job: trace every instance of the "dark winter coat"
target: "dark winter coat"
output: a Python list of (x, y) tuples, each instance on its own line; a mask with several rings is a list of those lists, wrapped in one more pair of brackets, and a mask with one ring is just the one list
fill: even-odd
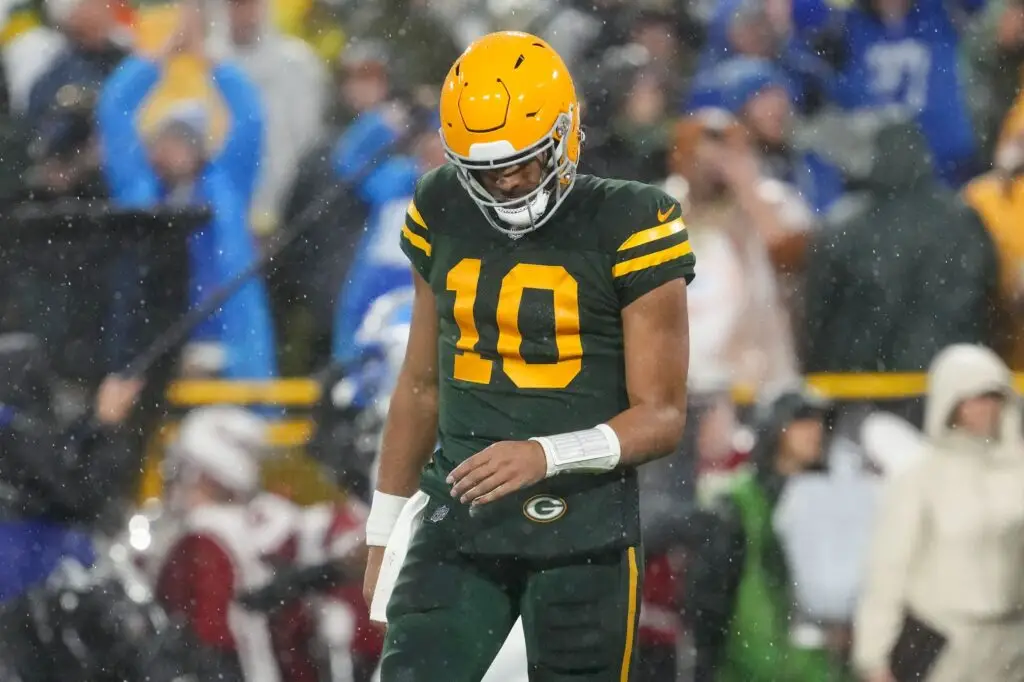
[(994, 246), (976, 214), (936, 180), (930, 167), (925, 140), (913, 125), (900, 123), (882, 128), (875, 141), (875, 162), (864, 183), (867, 206), (853, 217), (823, 234), (810, 248), (806, 277), (806, 369), (811, 372), (844, 371), (922, 371), (941, 348), (957, 342), (984, 343), (988, 321), (988, 300), (995, 287), (998, 268)]

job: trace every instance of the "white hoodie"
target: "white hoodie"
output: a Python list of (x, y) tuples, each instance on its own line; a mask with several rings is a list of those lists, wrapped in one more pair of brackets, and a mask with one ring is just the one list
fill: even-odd
[[(984, 680), (988, 682), (1018, 681), (1023, 678), (1015, 652), (1021, 649), (1024, 633), (1024, 450), (1021, 435), (1021, 412), (1017, 396), (1013, 393), (1010, 372), (994, 352), (980, 346), (954, 345), (941, 352), (931, 364), (924, 430), (927, 443), (918, 461), (889, 481), (879, 513), (870, 555), (867, 583), (857, 612), (854, 653), (855, 665), (866, 675), (884, 669), (908, 610), (949, 637), (948, 648), (927, 680)], [(1001, 438), (997, 442), (974, 438), (948, 427), (951, 414), (963, 400), (993, 391), (1008, 395)]]

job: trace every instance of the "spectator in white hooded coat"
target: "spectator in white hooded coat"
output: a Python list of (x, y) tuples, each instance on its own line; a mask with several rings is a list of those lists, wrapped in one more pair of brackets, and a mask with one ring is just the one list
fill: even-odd
[(920, 458), (890, 481), (877, 517), (866, 582), (855, 622), (854, 663), (869, 682), (890, 682), (889, 657), (908, 612), (947, 637), (947, 644), (926, 682), (1018, 682), (1024, 678), (1024, 447), (1021, 435), (1021, 412), (1008, 369), (992, 350), (978, 346), (956, 344), (941, 351), (931, 364), (925, 418), (926, 445)]

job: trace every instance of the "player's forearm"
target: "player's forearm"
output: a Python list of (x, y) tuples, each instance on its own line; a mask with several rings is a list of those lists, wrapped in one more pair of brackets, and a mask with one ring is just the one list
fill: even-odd
[(622, 310), (628, 397), (631, 407), (606, 422), (585, 430), (534, 438), (542, 447), (546, 462), (546, 476), (572, 472), (605, 472), (620, 466), (635, 466), (672, 453), (680, 442), (685, 424), (687, 372), (689, 353), (685, 282), (681, 279), (664, 284), (638, 299)]
[(637, 466), (672, 454), (677, 448), (682, 438), (686, 420), (686, 407), (684, 399), (681, 404), (649, 405), (638, 405), (628, 409), (607, 422), (618, 437), (620, 449), (619, 465), (624, 466)]
[(387, 419), (383, 431), (377, 490), (386, 494), (409, 498), (418, 488), (420, 472), (433, 452), (437, 436), (437, 386), (415, 385), (400, 380), (392, 397)]
[(599, 473), (611, 470), (619, 466), (635, 466), (671, 454), (680, 442), (685, 424), (685, 393), (680, 399), (666, 404), (643, 403), (628, 409), (607, 422), (585, 430), (532, 438), (540, 444), (545, 458), (547, 477), (565, 473)]

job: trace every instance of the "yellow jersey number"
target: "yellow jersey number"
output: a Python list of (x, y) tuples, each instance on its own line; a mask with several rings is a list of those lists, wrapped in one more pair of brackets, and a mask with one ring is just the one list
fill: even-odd
[[(577, 280), (562, 266), (519, 263), (503, 277), (496, 309), (496, 319), (498, 330), (497, 351), (501, 358), (501, 370), (519, 389), (559, 389), (567, 387), (582, 369), (582, 347)], [(476, 350), (480, 339), (474, 315), (474, 309), (481, 269), (481, 259), (464, 258), (447, 273), (446, 288), (455, 292), (454, 317), (459, 329), (453, 375), (455, 379), (480, 384), (490, 384), (494, 361), (483, 358)], [(553, 293), (555, 338), (558, 360), (552, 363), (532, 363), (524, 360), (521, 353), (522, 337), (519, 327), (519, 311), (525, 289), (547, 290)]]

